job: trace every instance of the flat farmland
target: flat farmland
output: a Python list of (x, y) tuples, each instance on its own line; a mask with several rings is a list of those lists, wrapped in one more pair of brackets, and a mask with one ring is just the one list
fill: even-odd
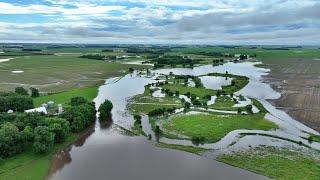
[[(76, 56), (58, 56), (50, 55), (48, 56), (27, 56), (17, 57), (10, 61), (0, 63), (0, 91), (9, 91), (18, 86), (22, 86), (28, 88), (31, 86), (40, 89), (41, 92), (59, 92), (75, 88), (79, 88), (99, 85), (104, 82), (105, 79), (112, 76), (118, 76), (123, 74), (127, 71), (129, 67), (137, 68), (139, 66), (122, 64), (114, 62), (107, 62), (96, 60), (83, 59)], [(21, 73), (13, 73), (13, 71), (24, 71)]]
[(320, 131), (320, 60), (315, 58), (311, 59), (307, 58), (296, 58), (294, 59), (263, 59), (264, 66), (271, 69), (271, 73), (265, 77), (265, 81), (271, 84), (273, 88), (282, 94), (280, 98), (274, 101), (275, 105), (279, 108), (284, 110), (297, 120), (301, 122), (318, 131)]

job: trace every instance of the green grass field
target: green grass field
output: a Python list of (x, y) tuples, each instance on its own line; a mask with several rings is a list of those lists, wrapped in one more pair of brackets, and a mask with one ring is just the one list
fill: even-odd
[(149, 95), (147, 95), (141, 94), (143, 95), (138, 95), (129, 100), (128, 109), (132, 112), (140, 114), (142, 113), (147, 114), (151, 111), (156, 109), (164, 107), (165, 108), (170, 108), (174, 107), (178, 108), (182, 107), (181, 100), (173, 97), (155, 98)]
[(223, 155), (218, 157), (218, 160), (228, 164), (249, 170), (272, 178), (279, 179), (294, 179), (298, 180), (305, 179), (319, 179), (320, 175), (320, 170), (319, 151), (318, 154), (318, 161), (312, 158), (293, 151), (288, 149), (280, 149), (273, 147), (260, 147), (256, 148), (243, 152), (238, 152), (233, 154), (229, 154)]
[[(0, 63), (0, 91), (10, 91), (18, 86), (22, 86), (28, 88), (31, 86), (40, 89), (41, 92), (60, 92), (76, 88), (89, 87), (100, 85), (109, 77), (123, 75), (130, 67), (137, 68), (142, 66), (123, 64), (115, 62), (107, 62), (96, 60), (83, 59), (76, 56), (58, 56), (50, 55), (48, 56), (28, 56), (16, 57), (15, 59), (8, 62), (4, 62)], [(19, 70), (25, 71), (22, 73), (17, 74), (10, 71)]]
[(22, 153), (17, 155), (10, 158), (4, 159), (0, 166), (0, 180), (42, 180), (46, 178), (49, 172), (51, 161), (52, 155), (57, 151), (61, 149), (66, 146), (66, 144), (70, 143), (76, 139), (75, 135), (71, 135), (65, 142), (60, 144), (56, 144), (52, 150), (48, 153), (44, 155), (40, 155), (36, 154), (31, 150)]
[(50, 95), (42, 96), (35, 98), (34, 99), (34, 105), (37, 107), (44, 103), (46, 103), (49, 101), (54, 101), (56, 105), (57, 104), (64, 104), (68, 102), (70, 102), (71, 98), (79, 96), (86, 98), (88, 101), (92, 101), (97, 95), (98, 91), (98, 87), (88, 87), (90, 88), (72, 89), (72, 90), (54, 94)]
[(163, 123), (163, 129), (168, 132), (173, 132), (191, 137), (203, 137), (206, 142), (216, 142), (218, 141), (231, 131), (239, 129), (247, 129), (251, 130), (255, 129), (260, 130), (270, 130), (278, 127), (273, 123), (264, 119), (264, 114), (248, 115), (215, 115), (211, 114), (209, 115), (201, 114), (196, 115), (190, 115), (176, 116), (171, 120)]

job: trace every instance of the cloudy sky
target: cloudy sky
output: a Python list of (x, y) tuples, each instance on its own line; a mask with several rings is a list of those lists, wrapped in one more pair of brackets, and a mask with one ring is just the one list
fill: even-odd
[(76, 0), (0, 0), (0, 42), (44, 42), (67, 43), (163, 43), (186, 44), (271, 44), (296, 45), (320, 45), (320, 0), (211, 0), (207, 1), (201, 0)]

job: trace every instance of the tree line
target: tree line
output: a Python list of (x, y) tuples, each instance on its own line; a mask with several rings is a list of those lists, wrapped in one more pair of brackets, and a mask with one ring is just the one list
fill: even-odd
[(45, 153), (51, 150), (54, 144), (64, 142), (68, 136), (72, 133), (80, 132), (95, 122), (96, 112), (94, 103), (88, 101), (81, 97), (76, 97), (71, 99), (70, 106), (66, 108), (63, 114), (54, 117), (50, 117), (40, 113), (18, 113), (10, 114), (4, 113), (0, 114), (0, 158), (6, 158), (12, 156), (32, 148), (35, 153)]

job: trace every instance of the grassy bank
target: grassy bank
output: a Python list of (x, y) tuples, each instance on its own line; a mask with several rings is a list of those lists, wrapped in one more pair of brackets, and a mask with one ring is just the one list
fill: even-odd
[(218, 141), (230, 132), (234, 130), (240, 129), (259, 130), (270, 130), (278, 127), (273, 123), (264, 119), (264, 114), (246, 115), (217, 115), (209, 114), (211, 115), (201, 114), (195, 115), (176, 116), (170, 121), (165, 122), (163, 125), (164, 130), (170, 132), (170, 131), (191, 137), (203, 137), (205, 142), (216, 142)]
[(97, 95), (98, 91), (98, 87), (96, 86), (94, 87), (85, 88), (77, 89), (72, 89), (72, 90), (54, 94), (45, 96), (41, 96), (36, 98), (34, 98), (34, 105), (37, 107), (44, 103), (48, 103), (47, 102), (52, 100), (53, 101), (57, 104), (64, 104), (68, 102), (70, 102), (71, 98), (78, 96), (84, 97), (85, 98), (89, 101), (92, 101)]
[(29, 180), (41, 180), (45, 179), (48, 174), (50, 167), (52, 155), (59, 150), (63, 148), (68, 144), (76, 139), (76, 135), (70, 135), (64, 143), (56, 144), (54, 146), (50, 152), (44, 155), (39, 155), (34, 153), (31, 149), (27, 151), (9, 158), (3, 160), (0, 165), (0, 179), (7, 180), (16, 180), (20, 179)]
[(171, 144), (167, 144), (159, 142), (159, 143), (156, 144), (157, 147), (172, 149), (174, 149), (187, 152), (196, 154), (200, 154), (206, 151), (206, 149), (198, 147), (189, 146), (177, 145)]
[(217, 158), (218, 160), (228, 164), (249, 170), (272, 178), (281, 179), (318, 179), (320, 176), (320, 165), (319, 161), (312, 158), (290, 150), (288, 149), (280, 149), (273, 147), (258, 147), (245, 152), (240, 152), (229, 155), (223, 155)]

